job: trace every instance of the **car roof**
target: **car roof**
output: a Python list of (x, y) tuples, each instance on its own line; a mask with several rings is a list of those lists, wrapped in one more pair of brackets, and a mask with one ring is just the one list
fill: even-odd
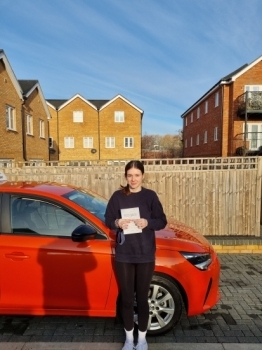
[(0, 192), (32, 193), (37, 194), (44, 194), (42, 193), (53, 195), (61, 196), (72, 191), (76, 189), (77, 187), (65, 184), (61, 184), (53, 182), (28, 181), (22, 181), (14, 182), (10, 181), (6, 181), (4, 182), (0, 182)]

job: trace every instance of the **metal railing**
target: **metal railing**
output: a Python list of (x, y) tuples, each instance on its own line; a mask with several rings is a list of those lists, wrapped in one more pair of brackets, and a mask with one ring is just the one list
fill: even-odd
[(247, 91), (241, 95), (236, 99), (237, 109), (238, 116), (239, 115), (243, 115), (247, 109), (248, 112), (256, 112), (261, 111), (262, 113), (262, 91)]

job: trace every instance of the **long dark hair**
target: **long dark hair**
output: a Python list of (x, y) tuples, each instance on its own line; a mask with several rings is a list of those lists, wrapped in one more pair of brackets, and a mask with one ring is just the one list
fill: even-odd
[[(129, 162), (128, 162), (125, 167), (125, 177), (127, 177), (127, 173), (131, 168), (135, 168), (140, 170), (143, 176), (144, 172), (144, 166), (142, 162), (138, 160), (133, 160)], [(128, 183), (126, 186), (121, 186), (122, 189), (124, 194), (129, 195), (131, 193), (129, 187)]]

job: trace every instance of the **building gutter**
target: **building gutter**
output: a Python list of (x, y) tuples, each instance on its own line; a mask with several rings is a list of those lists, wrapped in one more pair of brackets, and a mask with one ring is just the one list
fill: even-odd
[(194, 109), (202, 102), (207, 99), (207, 97), (214, 93), (215, 91), (219, 89), (220, 86), (227, 85), (231, 83), (233, 81), (223, 81), (225, 80), (221, 81), (214, 86), (205, 94), (190, 107), (181, 115), (181, 118), (183, 118)]

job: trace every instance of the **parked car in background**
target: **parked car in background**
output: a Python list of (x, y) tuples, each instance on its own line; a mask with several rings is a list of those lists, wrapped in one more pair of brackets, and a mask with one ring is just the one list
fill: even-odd
[[(118, 288), (114, 272), (115, 232), (107, 228), (104, 223), (104, 215), (107, 201), (89, 190), (61, 184), (38, 182), (9, 182), (4, 179), (0, 182), (0, 264), (1, 268), (0, 283), (0, 314), (33, 315), (66, 315), (116, 317), (119, 297)], [(158, 334), (166, 332), (178, 324), (184, 307), (188, 316), (201, 314), (213, 307), (220, 300), (219, 287), (220, 265), (217, 256), (212, 247), (204, 237), (185, 225), (174, 221), (169, 223), (165, 229), (156, 232), (157, 251), (155, 271), (148, 294), (150, 313), (148, 328), (148, 334)], [(134, 318), (136, 321), (136, 303), (134, 303)]]

